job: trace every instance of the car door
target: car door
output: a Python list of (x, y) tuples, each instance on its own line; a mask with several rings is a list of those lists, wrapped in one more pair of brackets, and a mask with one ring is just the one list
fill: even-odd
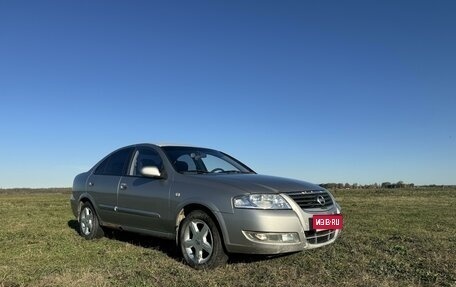
[(107, 225), (112, 224), (119, 224), (119, 214), (115, 211), (117, 203), (117, 196), (120, 180), (122, 175), (126, 174), (134, 147), (126, 148), (114, 152), (101, 162), (87, 180), (87, 190), (92, 195), (98, 215), (103, 224)]
[[(139, 147), (135, 152), (129, 169), (126, 176), (121, 177), (119, 186), (117, 211), (122, 214), (122, 225), (126, 227), (130, 227), (149, 231), (157, 234), (174, 232), (174, 224), (170, 218), (169, 201), (171, 180), (166, 177), (166, 171), (164, 167), (162, 159), (157, 151), (150, 147)], [(154, 166), (159, 169), (163, 177), (157, 178), (146, 177), (141, 174), (141, 167)]]

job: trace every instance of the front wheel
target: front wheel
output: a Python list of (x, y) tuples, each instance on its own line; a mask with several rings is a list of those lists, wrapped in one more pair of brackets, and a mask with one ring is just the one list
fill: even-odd
[(198, 269), (207, 269), (216, 267), (225, 264), (228, 258), (224, 250), (222, 240), (220, 234), (216, 225), (210, 216), (207, 213), (197, 210), (192, 212), (186, 217), (184, 219), (179, 230), (179, 244), (185, 261), (192, 267)]

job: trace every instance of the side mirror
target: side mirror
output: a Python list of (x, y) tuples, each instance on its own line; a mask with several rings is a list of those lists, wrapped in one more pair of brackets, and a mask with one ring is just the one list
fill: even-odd
[(141, 173), (143, 176), (157, 178), (161, 178), (162, 176), (158, 168), (154, 166), (146, 166), (141, 169)]

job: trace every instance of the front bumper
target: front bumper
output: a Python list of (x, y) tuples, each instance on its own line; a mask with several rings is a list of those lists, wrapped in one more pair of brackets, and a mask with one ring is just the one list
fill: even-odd
[[(275, 254), (296, 252), (306, 249), (318, 248), (332, 243), (337, 239), (340, 234), (341, 230), (336, 230), (316, 231), (311, 229), (310, 222), (313, 215), (332, 214), (339, 214), (340, 211), (336, 203), (329, 208), (324, 210), (319, 209), (307, 210), (302, 210), (292, 199), (286, 198), (293, 210), (271, 210), (235, 209), (233, 214), (223, 213), (223, 217), (225, 228), (225, 245), (228, 252), (236, 253), (259, 254)], [(261, 242), (257, 240), (253, 240), (245, 235), (245, 232), (280, 233), (297, 233), (299, 238), (299, 242), (287, 243), (289, 242)]]

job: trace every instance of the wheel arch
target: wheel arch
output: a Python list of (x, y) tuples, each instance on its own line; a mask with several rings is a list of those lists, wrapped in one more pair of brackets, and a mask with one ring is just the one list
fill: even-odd
[(78, 199), (78, 205), (77, 212), (78, 212), (77, 216), (77, 220), (79, 221), (80, 211), (82, 204), (89, 202), (92, 206), (94, 209), (96, 214), (98, 215), (98, 211), (96, 208), (95, 202), (92, 196), (89, 195), (91, 194), (85, 193), (84, 193), (80, 195)]

